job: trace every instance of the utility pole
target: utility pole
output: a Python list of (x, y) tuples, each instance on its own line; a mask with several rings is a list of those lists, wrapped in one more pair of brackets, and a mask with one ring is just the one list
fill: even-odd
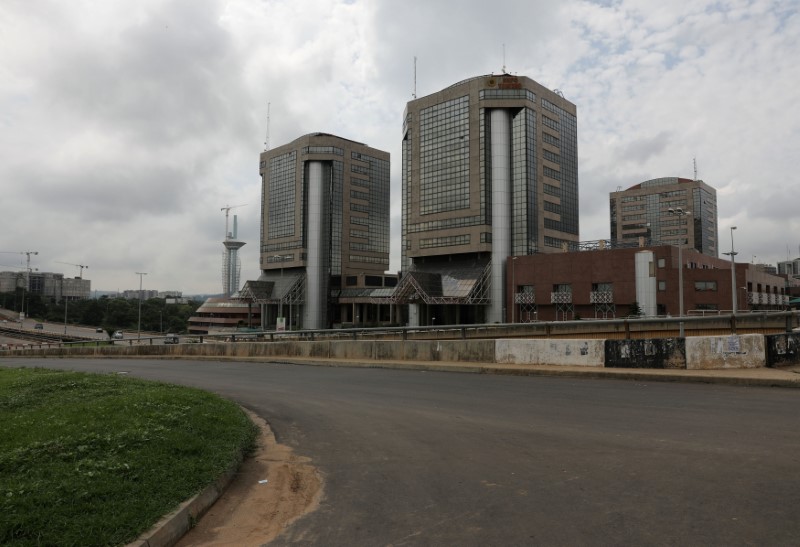
[(148, 274), (145, 272), (135, 272), (140, 278), (140, 286), (138, 295), (139, 299), (138, 310), (138, 318), (137, 339), (141, 340), (140, 339), (141, 331), (141, 316), (142, 294), (142, 282), (143, 276)]

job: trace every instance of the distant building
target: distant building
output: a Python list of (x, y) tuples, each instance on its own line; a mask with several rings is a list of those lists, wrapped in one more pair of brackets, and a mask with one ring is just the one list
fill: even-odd
[(14, 292), (18, 287), (54, 303), (60, 303), (63, 298), (71, 301), (87, 299), (91, 296), (91, 281), (80, 277), (72, 278), (66, 277), (61, 273), (45, 272), (5, 271), (0, 273), (0, 293)]
[(795, 278), (800, 278), (800, 258), (796, 258), (796, 259), (778, 262), (777, 267), (777, 273), (780, 274)]
[[(623, 242), (640, 241), (647, 246), (656, 243), (678, 244), (706, 255), (715, 257), (719, 256), (718, 224), (716, 190), (703, 181), (674, 177), (664, 177), (643, 182), (624, 190), (610, 193), (610, 240)], [(679, 211), (687, 214), (675, 215)]]
[(126, 290), (122, 292), (121, 297), (125, 299), (132, 300), (140, 300), (138, 299), (146, 300), (159, 297), (159, 291), (155, 290), (140, 290), (136, 289), (134, 290)]
[(504, 321), (506, 297), (504, 279), (513, 257), (543, 253), (559, 253), (579, 241), (577, 143), (576, 106), (557, 92), (544, 87), (528, 77), (505, 74), (473, 77), (434, 93), (408, 102), (403, 118), (402, 167), (402, 277), (393, 299), (409, 306), (409, 325), (490, 323)]
[(203, 304), (198, 308), (193, 316), (189, 318), (187, 327), (189, 334), (197, 334), (197, 335), (234, 332), (239, 327), (251, 327), (256, 328), (260, 326), (260, 311), (258, 306), (240, 300), (221, 297), (212, 297), (205, 300)]
[(362, 276), (368, 287), (380, 288), (388, 286), (390, 276), (384, 274), (389, 264), (389, 220), (390, 158), (388, 153), (351, 140), (324, 133), (312, 133), (261, 154), (260, 162), (263, 190), (260, 266), (262, 273), (258, 280), (246, 282), (238, 296), (263, 306), (262, 316), (265, 327), (317, 329), (362, 322), (365, 313), (377, 321), (391, 322), (389, 315), (378, 317), (377, 308), (369, 311), (339, 300), (342, 291), (348, 290), (348, 280)]
[[(507, 275), (507, 281), (512, 288), (507, 321), (561, 320), (622, 317), (629, 315), (635, 302), (645, 316), (678, 316), (680, 309), (679, 291), (680, 267), (677, 246), (659, 245), (642, 247), (612, 248), (608, 246), (595, 246), (593, 250), (519, 257)], [(684, 310), (685, 315), (730, 313), (733, 307), (731, 265), (729, 260), (713, 257), (688, 249), (682, 251)], [(736, 263), (737, 312), (785, 309), (789, 302), (783, 277), (769, 274), (749, 263)]]

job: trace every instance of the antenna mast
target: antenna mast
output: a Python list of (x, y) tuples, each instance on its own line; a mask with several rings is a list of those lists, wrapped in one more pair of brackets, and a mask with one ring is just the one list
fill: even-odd
[(697, 157), (693, 158), (693, 165), (694, 175), (694, 179), (695, 183), (698, 179), (697, 176), (697, 165), (696, 158)]
[(417, 97), (417, 58), (415, 55), (413, 58), (413, 91), (412, 96), (415, 100)]
[(506, 56), (505, 45), (503, 42), (502, 47), (502, 61), (503, 59), (502, 72), (504, 74), (506, 74)]
[[(264, 151), (268, 151), (269, 149), (270, 126), (270, 109), (271, 103), (268, 102), (267, 119), (267, 124), (265, 140), (264, 144), (265, 146)], [(227, 230), (226, 228), (226, 232), (227, 234)]]

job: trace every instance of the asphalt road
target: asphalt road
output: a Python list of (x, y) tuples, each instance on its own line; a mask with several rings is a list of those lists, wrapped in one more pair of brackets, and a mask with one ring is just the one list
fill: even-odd
[(238, 402), (267, 419), (279, 440), (313, 461), (325, 479), (325, 497), (319, 509), (299, 521), (272, 545), (505, 545), (800, 545), (800, 394), (795, 390), (711, 385), (536, 377), (522, 377), (227, 362), (3, 359), (0, 364), (49, 367), (102, 372), (112, 371), (209, 389)]

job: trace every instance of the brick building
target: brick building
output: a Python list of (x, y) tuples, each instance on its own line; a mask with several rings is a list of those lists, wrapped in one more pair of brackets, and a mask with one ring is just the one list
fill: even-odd
[[(506, 322), (526, 322), (536, 320), (560, 320), (622, 317), (630, 314), (635, 303), (645, 316), (679, 316), (679, 255), (677, 247), (668, 245), (648, 247), (609, 248), (598, 245), (592, 250), (554, 254), (511, 257), (506, 283), (511, 287), (506, 305)], [(730, 262), (685, 248), (681, 253), (683, 262), (684, 309), (686, 315), (728, 313), (732, 310), (732, 280)], [(786, 309), (788, 302), (784, 278), (766, 272), (747, 263), (736, 263), (737, 312)]]

